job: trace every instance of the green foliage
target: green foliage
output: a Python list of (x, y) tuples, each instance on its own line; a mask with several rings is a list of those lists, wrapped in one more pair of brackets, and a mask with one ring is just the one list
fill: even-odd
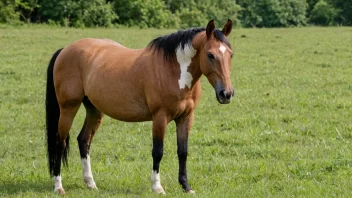
[(352, 1), (346, 1), (343, 3), (343, 7), (340, 18), (343, 26), (344, 25), (352, 26)]
[(32, 13), (39, 7), (38, 0), (0, 0), (0, 23), (16, 24), (20, 24), (22, 19), (28, 23), (30, 23)]
[(284, 27), (302, 25), (306, 24), (306, 14), (307, 4), (305, 0), (264, 0), (260, 1), (252, 0), (238, 0), (239, 4), (242, 8), (240, 17), (242, 25), (246, 27)]
[(18, 23), (19, 21), (19, 19), (20, 13), (16, 11), (19, 1), (17, 0), (0, 0), (0, 23), (10, 23), (8, 24)]
[(40, 0), (40, 7), (39, 11), (44, 20), (48, 21), (50, 20), (55, 21), (62, 25), (69, 26), (80, 27), (85, 26), (89, 27), (100, 26), (111, 26), (112, 22), (116, 17), (114, 12), (110, 3), (105, 3), (105, 0), (59, 0), (55, 1), (47, 0)]
[(166, 7), (165, 3), (161, 0), (114, 0), (114, 7), (115, 11), (119, 17), (117, 21), (120, 24), (128, 26), (135, 26), (143, 28), (154, 27), (159, 28), (163, 28), (172, 27), (175, 25), (175, 21), (174, 17), (171, 13)]
[[(350, 0), (325, 0), (325, 2), (321, 2), (318, 0), (307, 0), (309, 7), (307, 11), (310, 22), (316, 25), (334, 25), (338, 24), (339, 25), (352, 25), (352, 1)], [(312, 13), (313, 9), (315, 9), (314, 13)]]
[(304, 26), (308, 23), (316, 25), (352, 25), (352, 0), (254, 0), (147, 0), (36, 0), (0, 0), (0, 23), (16, 24), (29, 23), (33, 22), (40, 23), (44, 22), (50, 25), (68, 26), (75, 27), (108, 27), (114, 24), (116, 27), (131, 26), (143, 28), (184, 28), (205, 26), (209, 20), (214, 19), (219, 26), (225, 23), (227, 19), (231, 19), (235, 25), (246, 27), (281, 27)]
[(65, 18), (70, 18), (74, 10), (75, 5), (72, 1), (62, 0), (53, 1), (49, 0), (39, 0), (39, 4), (41, 5), (39, 9), (39, 12), (41, 16), (43, 21), (50, 21), (48, 20), (56, 21), (60, 23), (64, 22)]
[(235, 24), (238, 18), (237, 16), (240, 9), (240, 5), (239, 7), (234, 0), (191, 0), (187, 1), (173, 0), (165, 0), (169, 6), (170, 10), (179, 18), (179, 26), (183, 28), (190, 27), (195, 27), (204, 26), (210, 19), (214, 19), (214, 20), (222, 25), (224, 23), (229, 19), (233, 20)]
[(336, 23), (343, 25), (347, 25), (351, 26), (352, 24), (352, 1), (350, 0), (328, 0), (329, 4), (334, 6), (334, 8), (340, 11), (336, 17), (335, 18)]
[(324, 0), (319, 0), (312, 10), (311, 15), (309, 20), (311, 24), (312, 23), (318, 25), (328, 26), (333, 24), (335, 20), (334, 20), (337, 16), (339, 12), (340, 11), (334, 8), (334, 7)]
[(308, 7), (307, 8), (307, 16), (310, 16), (311, 12), (313, 9), (315, 5), (319, 0), (307, 0)]
[(18, 5), (18, 9), (21, 16), (21, 19), (25, 21), (26, 23), (30, 23), (31, 22), (32, 14), (37, 11), (38, 8), (40, 7), (38, 3), (38, 0), (21, 0)]
[(306, 23), (306, 12), (308, 4), (307, 4), (305, 0), (283, 0), (281, 3), (282, 11), (281, 16), (280, 14), (282, 26), (286, 27), (289, 26), (296, 26), (305, 25)]
[(85, 26), (89, 27), (93, 27), (97, 26), (104, 27), (110, 26), (112, 25), (112, 21), (116, 19), (117, 15), (114, 13), (112, 5), (109, 3), (105, 3), (105, 0), (95, 0), (92, 2), (87, 1), (83, 1), (86, 5), (86, 9), (83, 10), (82, 16), (82, 20)]
[(201, 27), (206, 25), (209, 20), (203, 17), (201, 10), (184, 7), (176, 11), (176, 15), (179, 19), (179, 23), (178, 26), (182, 28), (191, 27)]

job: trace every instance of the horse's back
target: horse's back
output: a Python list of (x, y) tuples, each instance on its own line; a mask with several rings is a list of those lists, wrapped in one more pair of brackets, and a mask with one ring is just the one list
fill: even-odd
[(95, 76), (100, 72), (105, 73), (109, 70), (128, 70), (133, 65), (134, 59), (138, 57), (140, 53), (136, 50), (130, 49), (114, 41), (106, 39), (100, 39), (84, 38), (76, 41), (70, 44), (63, 49), (56, 60), (54, 70), (54, 75), (59, 77), (55, 78), (60, 79), (60, 75), (65, 80), (71, 79), (74, 80), (82, 80), (84, 90), (90, 79)]
[(85, 38), (73, 42), (64, 48), (58, 57), (59, 61), (61, 56), (65, 58), (65, 59), (72, 58), (85, 59), (82, 61), (87, 61), (87, 58), (94, 58), (98, 56), (104, 56), (104, 58), (112, 58), (114, 54), (115, 56), (119, 54), (130, 53), (136, 50), (130, 49), (112, 40), (106, 39), (101, 39)]
[(143, 94), (143, 85), (139, 83), (145, 73), (141, 67), (136, 67), (135, 63), (137, 58), (144, 52), (144, 49), (137, 50), (128, 48), (114, 41), (105, 39), (94, 39), (86, 38), (74, 42), (64, 48), (60, 54), (55, 64), (54, 72), (55, 78), (55, 87), (61, 95), (62, 100), (70, 99), (79, 100), (86, 96), (101, 111), (117, 119), (128, 121), (134, 121), (149, 120), (151, 116)]

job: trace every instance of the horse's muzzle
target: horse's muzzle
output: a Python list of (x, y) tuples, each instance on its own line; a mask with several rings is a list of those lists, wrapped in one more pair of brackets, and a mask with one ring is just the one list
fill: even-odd
[(230, 103), (231, 100), (234, 95), (234, 89), (233, 89), (229, 92), (228, 92), (224, 89), (223, 89), (219, 91), (216, 91), (216, 97), (219, 103), (222, 104), (226, 104)]

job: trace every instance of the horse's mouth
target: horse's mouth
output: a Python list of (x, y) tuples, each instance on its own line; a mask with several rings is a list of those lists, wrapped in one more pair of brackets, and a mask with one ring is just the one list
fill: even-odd
[(231, 102), (232, 98), (232, 96), (230, 97), (224, 97), (220, 94), (216, 93), (216, 97), (219, 103), (222, 104), (229, 104)]
[(225, 100), (217, 98), (218, 102), (221, 104), (229, 104), (231, 102), (231, 98), (230, 100)]

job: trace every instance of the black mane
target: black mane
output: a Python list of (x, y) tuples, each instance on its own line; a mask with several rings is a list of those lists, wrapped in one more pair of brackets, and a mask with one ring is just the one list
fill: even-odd
[[(150, 42), (148, 46), (153, 49), (153, 46), (155, 50), (163, 50), (164, 54), (164, 58), (169, 61), (173, 60), (175, 56), (175, 52), (177, 48), (181, 45), (181, 49), (183, 50), (185, 46), (186, 45), (190, 45), (192, 40), (196, 34), (206, 30), (205, 28), (193, 28), (185, 30), (180, 30), (174, 33), (167, 35), (158, 37), (154, 39)], [(216, 39), (222, 42), (223, 42), (231, 48), (231, 46), (223, 32), (217, 29), (214, 30), (214, 35)]]

